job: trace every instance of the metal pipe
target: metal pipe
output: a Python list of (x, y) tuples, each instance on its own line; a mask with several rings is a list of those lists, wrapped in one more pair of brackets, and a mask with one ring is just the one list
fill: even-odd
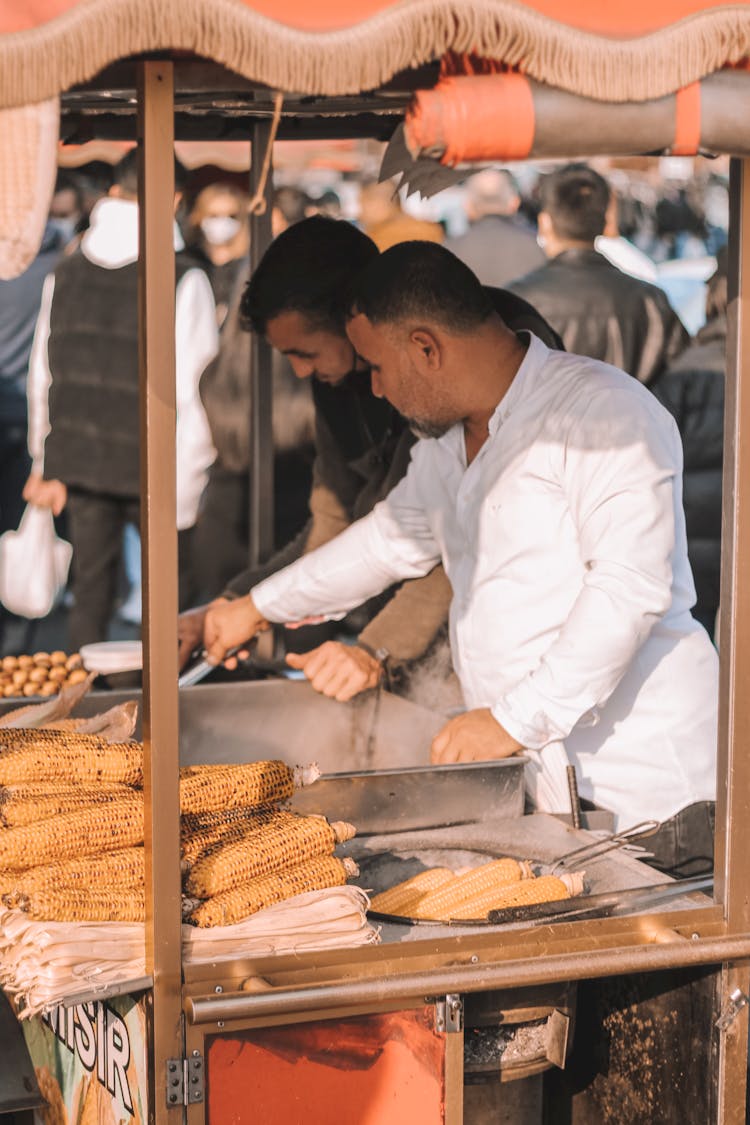
[(452, 992), (465, 993), (520, 988), (562, 981), (587, 979), (750, 959), (750, 933), (739, 936), (622, 947), (510, 961), (488, 965), (464, 965), (435, 970), (348, 981), (332, 984), (251, 994), (242, 992), (187, 998), (185, 1008), (190, 1024), (201, 1024), (295, 1014), (413, 999)]
[[(269, 558), (273, 549), (274, 475), (272, 417), (272, 363), (270, 346), (263, 337), (253, 332), (251, 339), (251, 398), (249, 480), (249, 566), (254, 568)], [(272, 239), (271, 218), (273, 197), (272, 176), (269, 172), (265, 187), (266, 210), (261, 214), (251, 214), (250, 219), (250, 264), (251, 274), (255, 270)], [(251, 138), (250, 196), (254, 196), (259, 187), (263, 159), (271, 134), (271, 123), (267, 120), (253, 122)]]

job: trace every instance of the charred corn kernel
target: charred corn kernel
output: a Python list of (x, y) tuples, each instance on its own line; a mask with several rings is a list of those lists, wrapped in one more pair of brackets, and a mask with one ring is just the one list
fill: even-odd
[(489, 891), (530, 877), (532, 873), (528, 863), (510, 858), (501, 858), (482, 865), (456, 877), (450, 882), (423, 896), (413, 909), (414, 916), (421, 918), (442, 918), (453, 917), (455, 909), (469, 899), (478, 895), (485, 890)]
[(72, 922), (84, 921), (97, 922), (141, 922), (145, 920), (145, 897), (142, 889), (104, 890), (82, 889), (77, 887), (72, 889), (62, 888), (56, 890), (44, 888), (18, 897), (18, 907), (34, 920)]
[(16, 870), (96, 852), (106, 852), (143, 843), (144, 835), (143, 799), (141, 794), (134, 792), (128, 796), (106, 804), (90, 806), (31, 824), (10, 828), (0, 829), (0, 868)]
[(219, 810), (235, 807), (262, 806), (290, 799), (296, 788), (312, 783), (319, 775), (318, 767), (293, 768), (278, 760), (234, 765), (223, 765), (194, 767), (181, 771), (180, 790), (181, 813), (190, 813)]
[(222, 842), (195, 863), (186, 881), (186, 891), (190, 894), (203, 899), (228, 891), (257, 877), (294, 867), (315, 857), (333, 853), (335, 846), (354, 837), (356, 831), (352, 825), (341, 822), (330, 823), (322, 816), (303, 817), (291, 815), (288, 821), (274, 820), (227, 842)]
[(391, 914), (407, 914), (424, 895), (443, 886), (455, 878), (454, 873), (448, 868), (437, 867), (428, 869), (412, 877), (373, 897), (371, 901), (371, 908), (376, 912)]
[(190, 915), (190, 920), (199, 927), (231, 925), (265, 908), (305, 892), (343, 885), (347, 879), (359, 873), (356, 865), (350, 859), (340, 860), (333, 856), (323, 856), (308, 861), (296, 867), (256, 878), (241, 886), (208, 899), (195, 909)]
[(294, 819), (294, 814), (286, 810), (268, 809), (239, 809), (227, 810), (222, 814), (205, 814), (205, 826), (201, 826), (202, 818), (198, 815), (190, 814), (181, 818), (181, 857), (183, 870), (188, 870), (201, 858), (209, 854), (218, 846), (240, 838), (266, 824), (273, 823), (284, 824)]
[(583, 889), (583, 881), (580, 875), (564, 875), (560, 877), (552, 876), (542, 876), (521, 881), (492, 890), (485, 891), (465, 901), (452, 910), (451, 914), (439, 916), (457, 919), (484, 918), (493, 910), (562, 900), (580, 894)]
[(143, 751), (140, 743), (111, 743), (99, 736), (48, 729), (3, 728), (0, 732), (0, 785), (5, 786), (27, 782), (59, 780), (80, 783), (90, 783), (105, 781), (129, 784), (141, 784), (143, 775)]
[(111, 802), (135, 792), (128, 786), (117, 783), (103, 783), (98, 786), (84, 786), (39, 783), (0, 789), (0, 823), (7, 827), (31, 824), (64, 813), (77, 811), (88, 805)]

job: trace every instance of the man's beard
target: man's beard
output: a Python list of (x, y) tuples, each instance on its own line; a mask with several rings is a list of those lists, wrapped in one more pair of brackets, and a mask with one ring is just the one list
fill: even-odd
[(456, 423), (455, 421), (440, 422), (406, 416), (406, 420), (412, 432), (420, 439), (435, 439), (440, 438), (446, 434)]

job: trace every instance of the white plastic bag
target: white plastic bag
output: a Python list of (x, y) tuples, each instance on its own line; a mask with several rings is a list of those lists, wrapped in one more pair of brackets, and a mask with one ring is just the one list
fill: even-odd
[(42, 618), (51, 611), (65, 587), (72, 555), (72, 545), (56, 536), (52, 511), (28, 504), (17, 531), (9, 531), (0, 536), (0, 601), (10, 612), (26, 618)]

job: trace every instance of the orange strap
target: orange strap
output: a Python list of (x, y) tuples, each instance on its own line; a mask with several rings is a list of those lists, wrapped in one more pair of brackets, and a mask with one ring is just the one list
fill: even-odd
[(534, 140), (535, 122), (534, 102), (528, 78), (518, 73), (448, 78), (441, 80), (434, 89), (417, 93), (408, 112), (405, 125), (407, 145), (414, 156), (420, 151), (440, 155), (441, 164), (452, 166), (464, 162), (523, 160), (530, 154)]
[(671, 150), (671, 155), (695, 155), (698, 151), (700, 145), (701, 131), (701, 95), (700, 82), (694, 82), (686, 87), (678, 89), (675, 96), (675, 127), (674, 140)]

